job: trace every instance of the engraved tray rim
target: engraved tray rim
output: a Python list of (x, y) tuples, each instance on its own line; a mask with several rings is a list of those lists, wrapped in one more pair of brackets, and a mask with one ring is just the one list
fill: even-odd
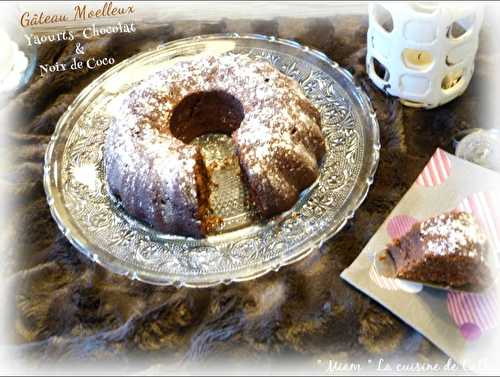
[[(111, 271), (146, 283), (158, 285), (173, 285), (179, 287), (201, 288), (254, 279), (272, 271), (277, 271), (282, 267), (303, 259), (313, 251), (319, 249), (323, 243), (338, 233), (353, 216), (366, 197), (373, 182), (378, 165), (380, 152), (380, 141), (378, 121), (370, 101), (363, 89), (355, 83), (351, 73), (334, 62), (323, 53), (294, 41), (258, 34), (223, 33), (196, 36), (180, 39), (160, 45), (155, 49), (135, 55), (124, 60), (101, 75), (85, 88), (81, 92), (60, 118), (50, 139), (45, 155), (43, 182), (51, 214), (59, 228), (73, 246), (93, 261)], [(372, 144), (365, 146), (362, 166), (354, 186), (339, 211), (343, 218), (339, 217), (330, 230), (316, 235), (313, 241), (289, 256), (281, 258), (278, 262), (268, 263), (261, 270), (248, 271), (244, 268), (231, 276), (219, 273), (205, 273), (187, 276), (169, 275), (146, 269), (138, 269), (130, 263), (125, 264), (122, 260), (95, 245), (90, 245), (68, 216), (67, 208), (61, 203), (61, 195), (54, 181), (57, 177), (59, 165), (54, 152), (68, 119), (83, 100), (107, 78), (122, 68), (149, 54), (153, 54), (160, 49), (175, 49), (191, 42), (213, 41), (218, 39), (228, 40), (250, 39), (293, 48), (303, 55), (308, 55), (338, 72), (350, 87), (350, 93), (356, 97), (369, 125), (363, 130), (370, 133)], [(366, 175), (361, 177), (362, 169), (366, 169)]]

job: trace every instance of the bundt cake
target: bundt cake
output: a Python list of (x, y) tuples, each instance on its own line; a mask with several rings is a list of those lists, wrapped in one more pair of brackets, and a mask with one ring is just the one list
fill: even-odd
[(212, 214), (209, 203), (210, 189), (210, 177), (199, 147), (188, 144), (195, 138), (206, 133), (224, 133), (232, 136), (244, 179), (249, 188), (252, 199), (261, 215), (267, 218), (289, 209), (295, 204), (301, 191), (311, 185), (319, 175), (318, 165), (325, 152), (325, 143), (320, 126), (320, 116), (317, 110), (308, 100), (297, 83), (280, 72), (268, 63), (251, 59), (247, 55), (204, 56), (177, 62), (143, 80), (117, 100), (119, 111), (113, 116), (107, 136), (104, 153), (107, 180), (110, 191), (130, 215), (145, 222), (160, 232), (199, 238), (207, 234), (216, 220)]

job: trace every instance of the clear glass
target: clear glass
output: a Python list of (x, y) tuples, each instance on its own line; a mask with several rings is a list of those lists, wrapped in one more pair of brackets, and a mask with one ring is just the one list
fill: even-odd
[(455, 154), (459, 157), (484, 167), (500, 172), (500, 129), (475, 129), (458, 142), (456, 147)]
[[(353, 215), (366, 196), (373, 179), (379, 159), (379, 130), (374, 111), (363, 91), (356, 86), (350, 74), (320, 52), (307, 48), (295, 42), (258, 35), (223, 34), (198, 37), (176, 41), (159, 47), (155, 50), (132, 57), (109, 70), (84, 90), (61, 118), (47, 150), (45, 159), (44, 184), (51, 211), (60, 228), (75, 247), (98, 263), (115, 272), (153, 284), (202, 287), (251, 279), (303, 258), (340, 230)], [(263, 59), (299, 82), (309, 99), (320, 109), (327, 150), (318, 181), (302, 194), (300, 200), (291, 210), (267, 221), (258, 220), (244, 199), (246, 194), (231, 170), (231, 164), (216, 177), (221, 184), (211, 198), (218, 214), (224, 216), (224, 224), (217, 233), (201, 240), (159, 233), (129, 217), (108, 195), (103, 162), (103, 146), (110, 117), (114, 115), (112, 100), (147, 75), (180, 59), (188, 59), (200, 54), (247, 54), (255, 59)], [(221, 137), (210, 135), (198, 139), (208, 159), (220, 159), (227, 156), (227, 140)]]

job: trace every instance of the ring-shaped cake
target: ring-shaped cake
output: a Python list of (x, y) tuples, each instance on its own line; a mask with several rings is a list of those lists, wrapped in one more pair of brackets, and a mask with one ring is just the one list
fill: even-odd
[(244, 181), (248, 186), (251, 198), (260, 214), (266, 219), (291, 208), (298, 199), (300, 192), (312, 184), (319, 175), (319, 164), (325, 152), (325, 143), (321, 130), (319, 112), (305, 96), (297, 83), (266, 62), (253, 60), (246, 55), (201, 56), (192, 60), (179, 61), (171, 66), (148, 77), (118, 99), (118, 110), (114, 116), (107, 135), (104, 153), (108, 187), (128, 213), (161, 232), (199, 238), (208, 234), (218, 221), (210, 209), (210, 172), (205, 165), (200, 147), (189, 143), (197, 137), (209, 133), (224, 133), (232, 136)]

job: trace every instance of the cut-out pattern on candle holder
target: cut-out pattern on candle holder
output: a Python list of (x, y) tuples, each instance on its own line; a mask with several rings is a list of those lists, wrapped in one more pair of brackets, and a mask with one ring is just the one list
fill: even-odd
[(483, 18), (483, 6), (472, 3), (459, 3), (447, 4), (443, 2), (426, 2), (400, 3), (379, 2), (370, 4), (369, 11), (368, 47), (366, 61), (368, 74), (375, 85), (389, 94), (400, 98), (403, 104), (414, 107), (434, 108), (452, 100), (463, 93), (470, 82), (474, 69), (474, 60), (478, 45), (478, 37)]

